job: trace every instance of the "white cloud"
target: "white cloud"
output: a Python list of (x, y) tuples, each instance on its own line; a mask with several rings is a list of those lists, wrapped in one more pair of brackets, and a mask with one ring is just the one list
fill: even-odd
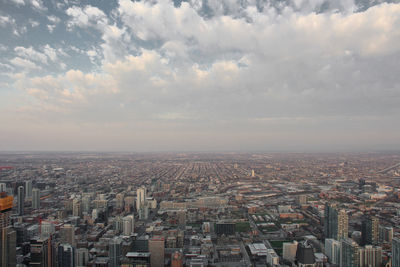
[(38, 66), (33, 62), (29, 60), (23, 58), (17, 57), (14, 58), (10, 60), (11, 61), (9, 62), (15, 66), (26, 69), (34, 70), (36, 69), (40, 69), (40, 67)]
[(39, 26), (41, 24), (39, 22), (32, 19), (29, 19), (29, 24), (30, 24), (32, 28)]
[(47, 56), (43, 53), (36, 51), (33, 47), (29, 47), (27, 48), (18, 46), (14, 48), (14, 50), (19, 57), (22, 57), (30, 60), (39, 62), (43, 64), (47, 64), (48, 62)]
[(24, 0), (11, 0), (12, 2), (19, 6), (21, 5), (25, 5), (25, 4)]
[(35, 9), (39, 11), (47, 11), (47, 7), (44, 6), (46, 5), (44, 5), (42, 0), (27, 0), (28, 3)]

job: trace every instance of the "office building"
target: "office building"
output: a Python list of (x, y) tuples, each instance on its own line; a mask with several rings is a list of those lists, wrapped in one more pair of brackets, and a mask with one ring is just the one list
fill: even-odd
[(79, 198), (75, 198), (73, 201), (73, 209), (72, 207), (73, 212), (73, 216), (81, 217), (82, 215), (82, 211), (81, 202)]
[(146, 199), (146, 188), (143, 186), (139, 188), (138, 187), (137, 192), (136, 207), (137, 211), (138, 211), (143, 208), (144, 208)]
[(31, 198), (32, 196), (32, 182), (33, 181), (29, 180), (25, 182), (25, 197), (27, 198)]
[(0, 228), (6, 227), (10, 225), (10, 219), (11, 211), (13, 204), (13, 200), (15, 199), (11, 196), (8, 196), (6, 192), (0, 192)]
[(385, 243), (390, 243), (392, 242), (393, 234), (393, 227), (383, 226), (379, 226), (379, 241)]
[(44, 239), (48, 238), (51, 235), (55, 233), (55, 225), (51, 222), (46, 221), (42, 221), (40, 225), (40, 228), (41, 238)]
[(371, 245), (366, 245), (366, 246), (359, 249), (359, 262), (360, 266), (377, 267), (383, 266), (382, 265), (382, 248), (380, 247), (375, 247)]
[(1, 238), (0, 242), (1, 248), (1, 256), (0, 260), (1, 266), (14, 267), (16, 266), (16, 238), (17, 240), (16, 233), (16, 232), (11, 226), (1, 227)]
[(348, 236), (348, 216), (345, 210), (343, 210), (343, 209), (339, 211), (336, 207), (326, 203), (325, 207), (324, 230), (325, 238), (332, 238), (338, 240), (349, 237)]
[(52, 265), (52, 251), (53, 253), (52, 247), (51, 240), (52, 239), (49, 238), (45, 239), (32, 239), (30, 243), (30, 252), (31, 258), (30, 267), (51, 267)]
[(361, 243), (362, 245), (366, 245), (377, 244), (379, 241), (379, 219), (375, 217), (373, 217), (367, 216), (369, 217), (364, 217), (362, 220), (362, 239)]
[(18, 207), (17, 211), (19, 216), (23, 216), (24, 214), (24, 209), (25, 195), (24, 188), (23, 186), (19, 186), (17, 191), (18, 203), (17, 202)]
[(79, 248), (77, 249), (76, 250), (76, 263), (77, 261), (76, 267), (86, 267), (89, 260), (89, 252), (87, 248)]
[(0, 192), (6, 192), (7, 190), (6, 183), (0, 183)]
[(122, 238), (120, 237), (115, 237), (109, 241), (109, 267), (117, 267), (121, 265), (122, 249)]
[(297, 241), (292, 241), (294, 242), (287, 242), (283, 243), (283, 259), (289, 261), (294, 262), (296, 258), (296, 255), (298, 243)]
[(359, 248), (357, 243), (351, 239), (349, 238), (345, 238), (341, 240), (341, 246), (340, 267), (358, 267), (359, 265)]
[(32, 191), (32, 207), (34, 210), (39, 209), (40, 209), (40, 190), (36, 188), (35, 187)]
[(315, 258), (313, 247), (306, 241), (305, 242), (299, 243), (298, 244), (297, 250), (296, 253), (296, 258), (297, 266), (302, 267), (311, 266), (315, 266), (316, 261)]
[(134, 216), (132, 215), (127, 215), (129, 216), (125, 216), (122, 221), (123, 233), (124, 236), (129, 236), (133, 234), (134, 232), (134, 224), (135, 224), (134, 220)]
[(62, 244), (58, 246), (58, 267), (75, 267), (75, 248), (73, 247), (69, 244)]
[(64, 224), (60, 229), (61, 242), (65, 244), (75, 245), (75, 229), (73, 225), (69, 224)]
[(325, 253), (328, 258), (329, 262), (333, 264), (338, 265), (340, 264), (340, 242), (334, 239), (325, 239)]
[(151, 267), (164, 267), (165, 248), (165, 242), (164, 237), (160, 236), (155, 236), (150, 239), (148, 243), (149, 245), (150, 259), (150, 263)]
[(400, 238), (396, 238), (398, 237), (392, 239), (392, 266), (400, 266)]

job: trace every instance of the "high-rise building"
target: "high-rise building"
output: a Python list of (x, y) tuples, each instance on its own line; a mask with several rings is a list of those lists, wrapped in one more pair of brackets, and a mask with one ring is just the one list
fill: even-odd
[(86, 267), (89, 260), (89, 252), (87, 248), (79, 248), (77, 249), (76, 250), (76, 254), (77, 266), (75, 267)]
[(115, 237), (109, 241), (109, 259), (110, 259), (109, 263), (109, 267), (117, 267), (121, 265), (122, 251), (122, 241), (123, 241), (121, 237)]
[(144, 208), (146, 199), (146, 188), (143, 186), (137, 189), (137, 194), (136, 207), (137, 211), (138, 211), (143, 208)]
[(380, 247), (374, 247), (371, 245), (366, 245), (366, 246), (359, 249), (359, 266), (378, 267), (382, 266), (382, 248)]
[(7, 190), (6, 183), (0, 183), (0, 192), (6, 192)]
[(392, 239), (392, 266), (400, 266), (400, 238), (396, 238), (398, 237)]
[(183, 254), (181, 252), (177, 251), (176, 250), (173, 254), (172, 252), (171, 259), (171, 267), (183, 267)]
[(292, 241), (294, 242), (287, 242), (283, 243), (283, 259), (293, 262), (295, 261), (296, 257), (296, 255), (298, 243), (297, 241)]
[(164, 237), (160, 236), (154, 236), (149, 240), (148, 245), (149, 243), (150, 261), (150, 266), (153, 267), (164, 267), (165, 247), (165, 242)]
[(76, 198), (73, 201), (73, 216), (81, 217), (82, 215), (82, 210), (81, 203), (80, 199)]
[(30, 252), (31, 258), (30, 267), (51, 267), (52, 265), (52, 248), (51, 239), (49, 238), (47, 239), (32, 239), (30, 243)]
[(14, 267), (16, 266), (16, 231), (10, 226), (5, 227), (1, 228), (1, 238), (0, 242), (1, 248), (1, 253), (0, 258), (1, 266)]
[(19, 216), (23, 216), (24, 212), (24, 208), (25, 196), (24, 188), (23, 186), (19, 186), (17, 191), (18, 197), (18, 209), (17, 211)]
[(88, 214), (89, 214), (90, 210), (90, 202), (91, 200), (89, 196), (84, 196), (82, 199), (82, 212), (84, 212)]
[(55, 233), (55, 226), (52, 222), (46, 221), (42, 221), (40, 225), (40, 231), (42, 240), (43, 239), (49, 238), (50, 236), (51, 235)]
[(122, 193), (118, 193), (116, 196), (116, 208), (119, 209), (123, 209), (124, 207), (124, 194)]
[(386, 243), (390, 243), (392, 242), (393, 234), (393, 227), (385, 226), (379, 226), (379, 241), (382, 242)]
[(75, 245), (75, 229), (73, 225), (69, 224), (65, 224), (60, 228), (61, 242), (64, 243), (72, 245)]
[(338, 240), (349, 237), (348, 236), (348, 216), (345, 210), (341, 209), (343, 210), (338, 211), (336, 207), (332, 206), (333, 205), (326, 204), (325, 207), (324, 230), (325, 238), (332, 238)]
[(339, 265), (340, 261), (340, 242), (334, 239), (325, 239), (325, 253), (328, 258), (329, 262), (336, 265)]
[(379, 219), (375, 217), (373, 217), (367, 216), (369, 217), (364, 217), (362, 220), (362, 240), (361, 244), (363, 245), (367, 245), (376, 244), (379, 242)]
[(314, 266), (316, 262), (313, 247), (306, 241), (302, 243), (299, 243), (297, 249), (296, 253), (296, 257), (297, 265), (300, 266)]
[(13, 199), (15, 199), (11, 196), (8, 196), (6, 192), (0, 192), (0, 228), (6, 227), (9, 226), (10, 222), (11, 208), (12, 210), (13, 203)]
[(127, 215), (129, 216), (125, 216), (122, 221), (123, 227), (123, 235), (125, 236), (129, 236), (133, 234), (134, 232), (134, 216), (132, 215)]
[(25, 182), (25, 197), (27, 198), (31, 198), (32, 196), (32, 181), (30, 180), (26, 181)]
[(32, 208), (36, 210), (36, 209), (40, 209), (40, 190), (36, 188), (35, 187), (32, 191)]
[(58, 246), (58, 267), (75, 267), (75, 248), (69, 244), (62, 244)]
[(359, 265), (359, 248), (357, 243), (351, 239), (349, 238), (345, 238), (341, 240), (341, 246), (340, 267), (358, 267)]

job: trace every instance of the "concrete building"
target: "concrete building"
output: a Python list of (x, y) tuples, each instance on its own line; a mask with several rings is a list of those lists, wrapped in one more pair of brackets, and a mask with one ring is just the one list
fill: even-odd
[(32, 209), (36, 210), (39, 209), (40, 209), (40, 190), (36, 188), (35, 187), (32, 191)]
[(328, 258), (328, 261), (333, 264), (338, 265), (340, 264), (340, 242), (334, 239), (325, 239), (325, 253)]
[(340, 267), (358, 267), (359, 265), (359, 248), (357, 243), (351, 239), (350, 238), (346, 238), (341, 240), (341, 246)]
[(382, 248), (380, 247), (375, 247), (371, 245), (366, 245), (366, 246), (359, 249), (359, 262), (360, 266), (376, 267), (380, 267), (382, 264)]
[(150, 259), (150, 263), (151, 267), (164, 267), (165, 248), (165, 242), (164, 237), (160, 236), (155, 236), (150, 239), (148, 243), (149, 245)]
[(296, 254), (298, 243), (297, 241), (292, 241), (294, 242), (287, 242), (283, 243), (283, 259), (289, 261), (294, 262), (296, 258)]
[(18, 199), (17, 197), (18, 203), (18, 209), (17, 211), (19, 216), (23, 216), (24, 214), (24, 209), (25, 195), (24, 188), (23, 186), (19, 186), (17, 192)]
[(396, 238), (398, 237), (392, 239), (392, 266), (400, 266), (400, 238)]

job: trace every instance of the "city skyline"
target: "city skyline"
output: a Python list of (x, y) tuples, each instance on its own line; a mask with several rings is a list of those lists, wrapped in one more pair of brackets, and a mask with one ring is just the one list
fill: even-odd
[(187, 1), (84, 1), (0, 0), (0, 103), (0, 151), (296, 151), (387, 151), (400, 150), (400, 105), (400, 79), (398, 73), (400, 65), (400, 4), (393, 1), (340, 0), (264, 1), (193, 0)]

